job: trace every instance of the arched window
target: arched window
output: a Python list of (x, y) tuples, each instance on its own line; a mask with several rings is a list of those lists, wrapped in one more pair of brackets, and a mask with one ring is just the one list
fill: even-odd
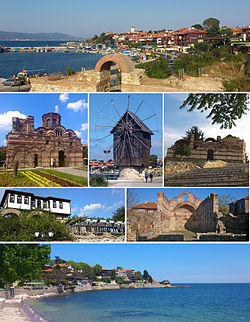
[(62, 145), (61, 144), (61, 141), (58, 141), (58, 146)]
[(50, 119), (47, 119), (47, 125), (49, 128), (50, 124)]
[(183, 199), (184, 201), (188, 201), (188, 195), (186, 194), (184, 194)]
[(70, 142), (70, 146), (72, 146), (72, 142)]
[(49, 140), (46, 140), (46, 145), (50, 144), (49, 143)]

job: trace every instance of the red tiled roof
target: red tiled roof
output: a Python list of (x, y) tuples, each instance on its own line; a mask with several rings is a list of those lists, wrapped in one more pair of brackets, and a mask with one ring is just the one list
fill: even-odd
[(144, 202), (146, 203), (138, 204), (132, 207), (132, 209), (152, 209), (157, 210), (157, 203), (153, 202)]

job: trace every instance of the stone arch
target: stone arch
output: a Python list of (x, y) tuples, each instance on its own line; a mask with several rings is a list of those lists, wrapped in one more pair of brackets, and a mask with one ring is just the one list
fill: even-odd
[(211, 148), (207, 150), (207, 161), (214, 160), (214, 151), (215, 153), (214, 149), (211, 149)]
[(105, 70), (107, 70), (109, 71), (112, 64), (115, 63), (118, 65), (121, 70), (122, 73), (129, 73), (135, 70), (135, 67), (133, 62), (127, 55), (123, 54), (110, 54), (112, 55), (107, 55), (102, 57), (97, 63), (95, 67), (95, 71), (97, 72), (101, 72)]
[(5, 217), (9, 215), (13, 215), (13, 214), (17, 216), (18, 217), (22, 216), (21, 215), (21, 212), (19, 210), (13, 209), (5, 209), (1, 211), (0, 214), (1, 217)]
[[(144, 70), (140, 69), (136, 69), (134, 64), (130, 57), (124, 54), (111, 54), (102, 57), (97, 63), (95, 67), (95, 71), (97, 75), (97, 79), (96, 90), (97, 92), (120, 91), (122, 87), (121, 86), (126, 84), (133, 85), (140, 85), (140, 81), (144, 74)], [(117, 64), (121, 72), (121, 75), (118, 75), (117, 82), (118, 80), (117, 87), (116, 85), (111, 88), (111, 82), (110, 69), (113, 64)]]
[(174, 228), (176, 231), (181, 230), (186, 230), (194, 232), (196, 231), (197, 221), (197, 210), (196, 212), (197, 207), (193, 204), (190, 202), (182, 202), (177, 205), (174, 209), (174, 216), (175, 220), (174, 224)]

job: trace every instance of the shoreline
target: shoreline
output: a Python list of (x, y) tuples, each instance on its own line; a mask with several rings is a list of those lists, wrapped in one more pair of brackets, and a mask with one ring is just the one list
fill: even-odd
[(33, 295), (21, 294), (17, 295), (17, 297), (10, 300), (5, 300), (5, 304), (3, 305), (4, 299), (0, 299), (0, 320), (4, 322), (12, 322), (15, 320), (19, 322), (36, 322), (40, 321), (45, 322), (51, 322), (34, 310), (30, 304), (31, 301), (36, 301), (48, 297), (67, 296), (65, 295), (92, 291), (113, 290), (134, 289), (138, 289), (161, 288), (165, 288), (182, 287), (173, 285), (165, 286), (159, 283), (155, 284), (139, 284), (137, 283), (132, 285), (130, 284), (117, 285), (117, 284), (110, 285), (92, 286), (81, 287), (77, 286), (75, 292), (68, 292), (58, 293), (54, 292), (50, 293), (46, 293), (39, 295)]

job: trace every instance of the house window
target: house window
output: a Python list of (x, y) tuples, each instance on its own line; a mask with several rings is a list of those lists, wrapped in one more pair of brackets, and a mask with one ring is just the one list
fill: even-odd
[(37, 208), (41, 208), (41, 200), (37, 200)]
[(56, 201), (53, 201), (53, 208), (56, 208)]
[(59, 204), (59, 209), (63, 209), (63, 202), (60, 201)]
[(34, 208), (35, 208), (35, 200), (31, 200), (31, 207)]
[(24, 204), (28, 205), (29, 203), (29, 198), (30, 197), (26, 196), (24, 198)]
[(47, 119), (47, 125), (49, 128), (50, 124), (50, 119)]
[(17, 197), (17, 203), (20, 204), (22, 203), (22, 197), (23, 196), (19, 195)]
[(53, 119), (53, 126), (56, 126), (56, 119)]
[(10, 202), (13, 203), (15, 202), (15, 196), (16, 195), (12, 194), (10, 196)]
[(43, 208), (46, 209), (47, 207), (47, 202), (45, 201), (43, 201)]
[(58, 141), (58, 146), (62, 145), (61, 144), (61, 141)]

